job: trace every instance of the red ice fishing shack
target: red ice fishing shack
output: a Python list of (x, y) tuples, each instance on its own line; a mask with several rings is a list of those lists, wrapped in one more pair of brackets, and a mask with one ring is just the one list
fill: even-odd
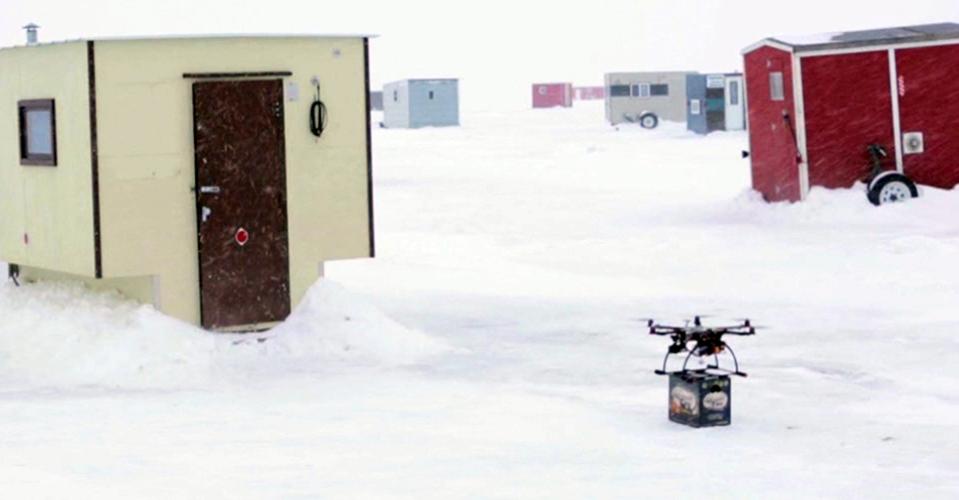
[(571, 107), (573, 98), (573, 87), (571, 83), (539, 83), (532, 86), (532, 100), (533, 108)]
[(868, 175), (870, 160), (867, 147), (876, 143), (887, 152), (888, 169), (904, 174), (917, 183), (947, 189), (959, 183), (959, 74), (959, 23), (936, 24), (798, 37), (767, 38), (743, 50), (746, 84), (753, 187), (769, 201), (802, 201), (811, 187), (848, 188)]

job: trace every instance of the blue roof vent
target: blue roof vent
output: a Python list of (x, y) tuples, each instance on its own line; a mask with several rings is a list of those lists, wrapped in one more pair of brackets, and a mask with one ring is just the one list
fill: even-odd
[(41, 27), (34, 23), (30, 23), (25, 26), (24, 25), (22, 29), (26, 30), (27, 38), (27, 45), (34, 45), (38, 43), (38, 29)]

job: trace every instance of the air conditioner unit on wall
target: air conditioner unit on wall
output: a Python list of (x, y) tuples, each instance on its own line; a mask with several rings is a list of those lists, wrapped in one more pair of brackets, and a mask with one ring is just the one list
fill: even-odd
[(903, 134), (903, 154), (919, 154), (924, 152), (924, 140), (923, 133), (919, 132), (909, 132)]

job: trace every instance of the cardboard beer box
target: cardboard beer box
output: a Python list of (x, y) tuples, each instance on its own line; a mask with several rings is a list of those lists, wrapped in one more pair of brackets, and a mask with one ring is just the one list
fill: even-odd
[(705, 370), (691, 370), (671, 373), (669, 377), (669, 420), (693, 427), (705, 427), (729, 425), (731, 421), (731, 381), (728, 375), (710, 373)]

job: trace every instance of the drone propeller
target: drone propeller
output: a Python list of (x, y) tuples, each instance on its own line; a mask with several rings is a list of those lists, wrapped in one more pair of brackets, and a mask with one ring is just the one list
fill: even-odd
[(770, 327), (762, 325), (755, 325), (750, 318), (733, 318), (734, 321), (742, 322), (742, 326), (748, 327), (752, 327), (758, 329), (765, 329)]
[(648, 328), (649, 327), (651, 328), (655, 325), (655, 321), (654, 318), (648, 317), (642, 317), (638, 318), (634, 318), (634, 321), (642, 322), (646, 324)]
[(693, 326), (697, 328), (704, 327), (703, 320), (717, 317), (717, 314), (698, 314), (693, 316), (690, 318), (684, 319), (687, 327)]

